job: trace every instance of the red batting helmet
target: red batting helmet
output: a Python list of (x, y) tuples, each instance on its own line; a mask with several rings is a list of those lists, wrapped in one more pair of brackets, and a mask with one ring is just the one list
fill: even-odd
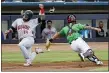
[(68, 23), (76, 22), (76, 16), (74, 15), (68, 15), (67, 19)]

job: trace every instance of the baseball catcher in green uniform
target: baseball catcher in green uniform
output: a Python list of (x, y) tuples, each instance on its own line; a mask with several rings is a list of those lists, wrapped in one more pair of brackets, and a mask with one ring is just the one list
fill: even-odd
[[(89, 26), (86, 26), (82, 24), (78, 23), (76, 23), (76, 16), (74, 15), (69, 15), (67, 18), (68, 23), (67, 26), (63, 27), (60, 31), (61, 32), (57, 32), (49, 41), (49, 43), (52, 42), (55, 38), (62, 37), (66, 37), (68, 42), (70, 45), (72, 49), (73, 50), (78, 53), (78, 54), (82, 61), (85, 61), (85, 58), (87, 58), (91, 61), (97, 64), (97, 65), (101, 65), (104, 63), (100, 61), (94, 54), (94, 52), (89, 46), (81, 37), (80, 33), (78, 33), (82, 30), (89, 29), (94, 30), (99, 32), (102, 31), (98, 28), (93, 27)], [(51, 44), (47, 44), (49, 45)]]

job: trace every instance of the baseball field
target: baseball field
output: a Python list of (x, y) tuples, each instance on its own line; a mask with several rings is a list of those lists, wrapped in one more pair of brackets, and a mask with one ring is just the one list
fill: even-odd
[(18, 44), (2, 44), (1, 49), (2, 47), (2, 59), (1, 57), (2, 61), (2, 72), (28, 72), (26, 71), (31, 72), (70, 72), (79, 71), (77, 72), (84, 71), (103, 71), (107, 72), (108, 70), (108, 42), (88, 42), (88, 43), (95, 52), (95, 54), (99, 59), (103, 61), (104, 65), (100, 66), (98, 66), (95, 64), (91, 62), (86, 59), (86, 61), (85, 62), (81, 62), (79, 56), (72, 50), (68, 44), (64, 43), (53, 43), (50, 48), (52, 49), (50, 50), (52, 51), (48, 52), (43, 48), (45, 48), (44, 43), (40, 44), (37, 44), (33, 45), (32, 50), (33, 50), (33, 52), (35, 47), (39, 47), (43, 49), (44, 51), (44, 53), (38, 54), (33, 62), (32, 66), (28, 67), (24, 67), (23, 65), (24, 61), (24, 58), (23, 58), (20, 48), (16, 45)]

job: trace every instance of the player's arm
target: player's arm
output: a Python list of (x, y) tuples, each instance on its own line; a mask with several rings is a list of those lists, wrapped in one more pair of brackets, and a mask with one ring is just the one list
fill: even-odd
[(64, 28), (62, 28), (60, 32), (56, 32), (56, 33), (50, 40), (51, 43), (54, 39), (59, 38), (64, 35)]
[(12, 33), (12, 39), (17, 37), (15, 37), (16, 33), (16, 29), (13, 27), (9, 28), (11, 29), (5, 31), (5, 37), (6, 39), (9, 38), (9, 33)]
[(43, 4), (39, 4), (39, 9), (40, 7), (38, 18), (37, 16), (35, 20), (34, 18), (34, 22), (37, 26), (37, 24), (41, 24), (45, 23), (45, 16), (44, 5)]
[(39, 14), (38, 23), (43, 23), (45, 19), (45, 14), (44, 5), (43, 4), (39, 4), (39, 8), (40, 8)]
[(99, 33), (101, 30), (101, 29), (89, 26), (81, 25), (83, 24), (78, 24), (78, 28), (81, 30), (89, 29), (98, 31)]
[(51, 39), (48, 40), (51, 42), (55, 39), (60, 37), (60, 35), (58, 31)]
[(11, 29), (5, 31), (5, 34), (11, 33), (15, 31), (16, 29), (13, 27), (9, 28)]
[(54, 39), (59, 38), (60, 37), (60, 33), (58, 32), (51, 38)]
[(100, 32), (101, 30), (101, 29), (89, 26), (86, 26), (83, 28), (88, 29), (94, 30)]
[(6, 36), (8, 33), (16, 32), (17, 22), (17, 20), (15, 20), (12, 24), (11, 28), (10, 29), (5, 31)]
[(39, 24), (41, 25), (40, 29), (41, 27), (41, 33), (42, 31), (46, 26), (45, 14), (44, 5), (43, 4), (39, 4), (39, 8), (40, 8), (39, 12), (38, 23)]
[(50, 47), (50, 43), (55, 39), (60, 37), (64, 34), (64, 30), (62, 29), (61, 31), (56, 33), (52, 38), (46, 41), (46, 48), (48, 49)]

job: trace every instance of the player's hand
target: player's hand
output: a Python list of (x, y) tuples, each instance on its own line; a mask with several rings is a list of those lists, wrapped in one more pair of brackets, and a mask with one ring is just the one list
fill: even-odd
[(54, 39), (49, 39), (50, 42), (54, 41), (52, 40)]
[(8, 34), (9, 34), (9, 30), (6, 30), (5, 33), (4, 37), (5, 35), (5, 40)]
[(5, 32), (6, 36), (9, 32), (9, 30), (6, 30)]
[(101, 29), (97, 28), (94, 28), (99, 32), (101, 32)]

